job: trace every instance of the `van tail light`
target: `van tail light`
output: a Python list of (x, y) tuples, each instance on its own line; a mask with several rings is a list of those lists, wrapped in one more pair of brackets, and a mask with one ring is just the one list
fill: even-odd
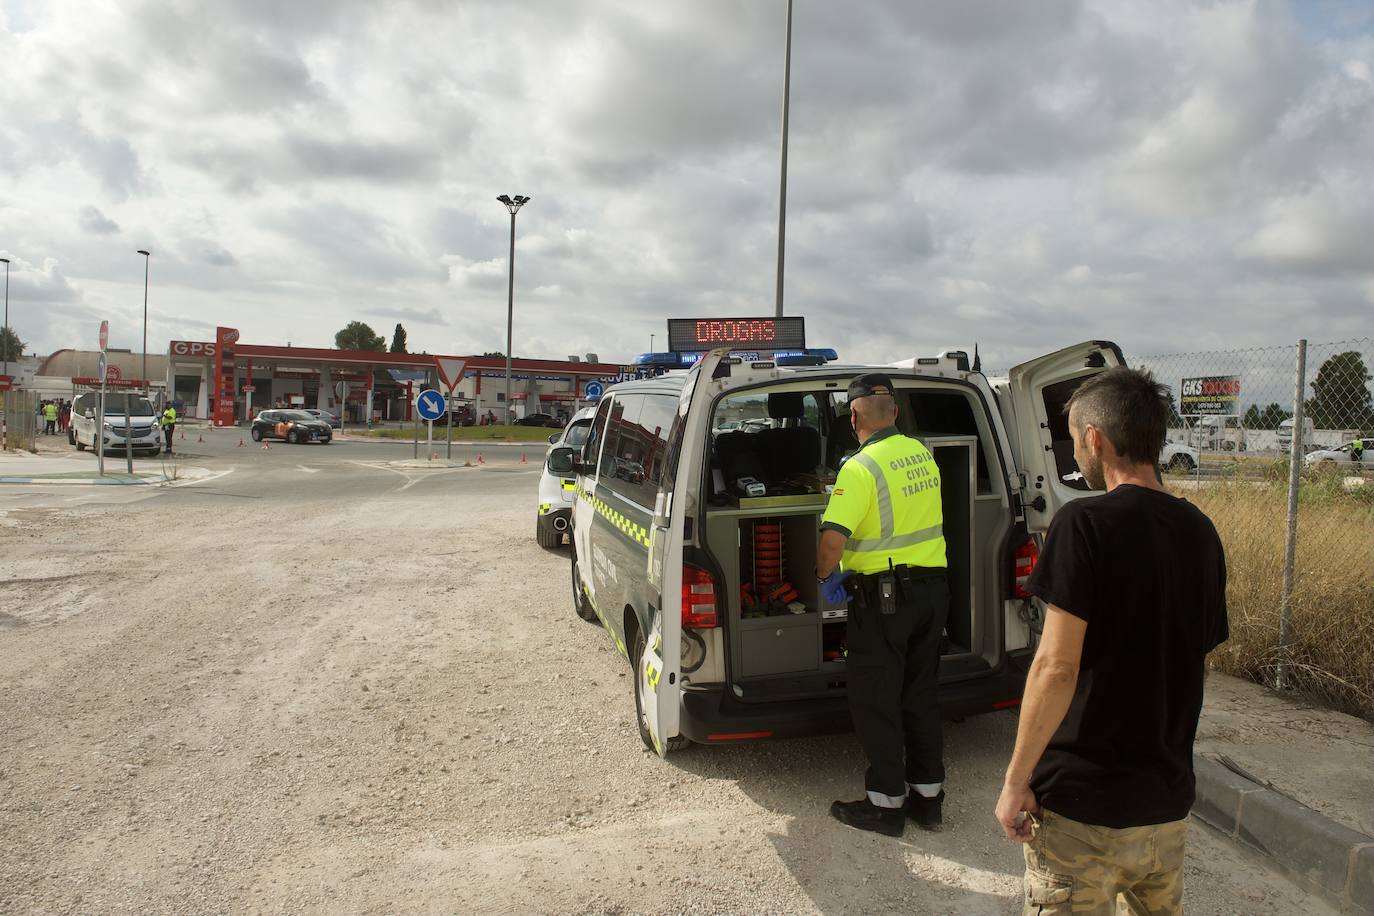
[(717, 628), (719, 624), (716, 584), (710, 573), (703, 569), (689, 564), (684, 564), (682, 578), (682, 599), (681, 620), (683, 628), (700, 629)]
[(1034, 538), (1030, 538), (1017, 549), (1014, 556), (1014, 573), (1013, 594), (1016, 599), (1028, 599), (1033, 596), (1024, 588), (1038, 561), (1038, 544)]

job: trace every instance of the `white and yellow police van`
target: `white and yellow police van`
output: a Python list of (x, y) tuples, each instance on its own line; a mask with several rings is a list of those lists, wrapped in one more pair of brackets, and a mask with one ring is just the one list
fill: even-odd
[(575, 475), (571, 576), (573, 605), (581, 618), (600, 621), (632, 667), (640, 737), (661, 756), (690, 742), (713, 744), (848, 729), (845, 664), (846, 607), (827, 604), (813, 574), (819, 525), (839, 464), (858, 447), (848, 417), (845, 388), (856, 375), (882, 370), (897, 386), (899, 430), (926, 443), (939, 466), (952, 597), (940, 671), (942, 707), (950, 717), (1017, 706), (1043, 612), (1021, 588), (1037, 558), (1039, 541), (1060, 505), (1091, 492), (1076, 466), (1063, 406), (1085, 378), (1125, 362), (1116, 344), (1093, 340), (1018, 365), (1000, 380), (969, 370), (967, 355), (956, 351), (887, 366), (815, 365), (791, 367), (712, 350), (691, 369), (612, 386), (602, 398), (583, 446), (551, 448), (546, 462), (553, 475)]
[[(561, 546), (569, 526), (576, 479), (573, 474), (554, 474), (549, 470), (546, 451), (546, 460), (539, 479), (536, 530), (536, 540), (541, 547), (550, 548)], [(550, 450), (559, 447), (579, 448), (585, 442), (596, 408), (588, 407), (577, 410), (564, 428), (549, 436)]]

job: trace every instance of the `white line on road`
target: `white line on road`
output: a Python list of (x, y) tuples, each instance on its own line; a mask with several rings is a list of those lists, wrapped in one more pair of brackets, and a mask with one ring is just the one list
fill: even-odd
[(313, 468), (307, 467), (303, 465), (297, 465), (298, 469), (304, 472), (309, 473), (318, 473), (321, 469), (317, 468)]

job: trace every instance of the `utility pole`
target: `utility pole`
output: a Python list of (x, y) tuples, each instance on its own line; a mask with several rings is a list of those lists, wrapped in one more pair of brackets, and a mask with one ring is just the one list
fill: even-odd
[(147, 315), (148, 293), (148, 273), (150, 258), (150, 251), (141, 249), (136, 252), (145, 257), (145, 291), (143, 307), (142, 363), (142, 376), (145, 388), (145, 395), (150, 397), (151, 393), (148, 380), (147, 365)]

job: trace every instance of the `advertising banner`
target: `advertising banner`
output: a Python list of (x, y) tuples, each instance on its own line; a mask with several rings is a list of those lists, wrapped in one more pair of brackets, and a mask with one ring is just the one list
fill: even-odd
[(1237, 376), (1209, 376), (1182, 379), (1180, 406), (1180, 414), (1230, 415), (1237, 413), (1241, 387), (1241, 378)]

